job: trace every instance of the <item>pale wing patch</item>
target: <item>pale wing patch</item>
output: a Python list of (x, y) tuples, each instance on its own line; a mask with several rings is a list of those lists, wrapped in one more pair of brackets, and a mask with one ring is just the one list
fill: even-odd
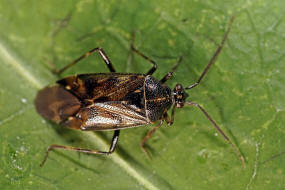
[(144, 113), (140, 113), (138, 109), (133, 105), (125, 105), (120, 102), (107, 102), (103, 103), (95, 103), (92, 105), (87, 107), (80, 110), (76, 117), (80, 117), (83, 121), (82, 130), (102, 130), (121, 129), (125, 128), (138, 126), (143, 125), (149, 123), (146, 118)]

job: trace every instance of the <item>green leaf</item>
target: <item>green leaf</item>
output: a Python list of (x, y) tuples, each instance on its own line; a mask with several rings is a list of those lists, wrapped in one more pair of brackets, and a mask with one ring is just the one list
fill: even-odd
[[(285, 76), (284, 51), (285, 43), (284, 0), (271, 1), (258, 0), (252, 1), (188, 1), (184, 0), (170, 1), (125, 1), (57, 1), (53, 0), (45, 1), (7, 1), (1, 0), (0, 6), (0, 189), (164, 189), (257, 189), (284, 189), (285, 105)], [(164, 125), (151, 138), (147, 143), (152, 153), (152, 160), (148, 159), (139, 146), (141, 140), (152, 125), (122, 131), (117, 151), (109, 157), (80, 154), (68, 151), (52, 151), (44, 167), (38, 168), (47, 148), (51, 143), (80, 147), (107, 150), (113, 132), (85, 132), (69, 130), (43, 119), (36, 113), (33, 102), (37, 91), (47, 85), (53, 84), (58, 78), (51, 73), (52, 65), (61, 68), (94, 47), (102, 47), (110, 58), (118, 72), (132, 72), (145, 73), (151, 65), (136, 55), (132, 60), (129, 47), (132, 31), (136, 31), (135, 46), (158, 63), (158, 69), (153, 76), (160, 79), (167, 73), (180, 55), (185, 55), (172, 80), (166, 83), (172, 88), (179, 82), (185, 86), (192, 84), (196, 81), (216, 49), (224, 34), (232, 14), (237, 15), (225, 46), (215, 64), (199, 86), (190, 91), (189, 99), (201, 104), (239, 148), (246, 159), (246, 169), (242, 169), (239, 159), (224, 139), (217, 132), (197, 108), (185, 108), (176, 111), (174, 124), (170, 127)], [(107, 72), (107, 68), (98, 55), (94, 55), (67, 71), (64, 76), (81, 73), (100, 72)]]

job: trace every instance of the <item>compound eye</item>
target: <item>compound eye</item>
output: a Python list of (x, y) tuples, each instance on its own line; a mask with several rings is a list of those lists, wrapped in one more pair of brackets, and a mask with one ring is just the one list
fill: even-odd
[(183, 88), (181, 84), (177, 84), (176, 86), (176, 90), (179, 91), (181, 91)]

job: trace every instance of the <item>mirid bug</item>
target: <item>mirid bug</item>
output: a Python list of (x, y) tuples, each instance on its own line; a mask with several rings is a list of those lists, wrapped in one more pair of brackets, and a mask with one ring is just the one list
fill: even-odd
[[(199, 78), (195, 83), (185, 88), (180, 84), (176, 85), (173, 91), (164, 83), (172, 77), (174, 71), (182, 60), (181, 56), (178, 61), (166, 75), (159, 81), (152, 76), (158, 66), (153, 60), (146, 56), (134, 47), (134, 37), (132, 38), (131, 49), (140, 56), (144, 58), (154, 66), (145, 74), (127, 73), (117, 73), (111, 62), (105, 52), (100, 48), (94, 48), (57, 72), (59, 74), (93, 53), (98, 52), (106, 64), (111, 73), (101, 73), (83, 74), (67, 77), (57, 81), (56, 85), (46, 87), (38, 92), (35, 102), (36, 109), (40, 115), (61, 125), (74, 129), (85, 131), (114, 130), (114, 133), (109, 151), (102, 151), (52, 144), (48, 148), (41, 166), (44, 164), (48, 157), (49, 153), (52, 149), (62, 149), (69, 150), (91, 154), (100, 154), (107, 155), (112, 153), (116, 147), (121, 129), (136, 127), (153, 123), (159, 120), (158, 125), (152, 128), (141, 142), (141, 146), (144, 152), (148, 153), (144, 146), (147, 141), (165, 121), (168, 125), (173, 125), (175, 109), (184, 107), (185, 105), (198, 107), (216, 129), (231, 146), (238, 156), (244, 167), (244, 159), (239, 150), (230, 140), (205, 110), (199, 104), (189, 101), (185, 101), (188, 95), (184, 90), (189, 90), (197, 86), (205, 76), (211, 66), (214, 62), (221, 50), (226, 40), (231, 28), (234, 17), (232, 17), (228, 27), (220, 44)], [(172, 107), (171, 116), (169, 117), (167, 111)]]

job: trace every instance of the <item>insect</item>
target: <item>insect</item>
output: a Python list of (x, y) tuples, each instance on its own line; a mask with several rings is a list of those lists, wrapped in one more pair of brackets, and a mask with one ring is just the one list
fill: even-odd
[[(168, 125), (173, 125), (175, 109), (184, 107), (184, 105), (198, 107), (216, 129), (230, 145), (244, 165), (244, 159), (238, 148), (235, 146), (205, 110), (199, 104), (189, 101), (185, 101), (188, 95), (185, 91), (194, 88), (199, 84), (215, 61), (225, 42), (230, 31), (234, 17), (232, 17), (228, 27), (220, 44), (199, 78), (195, 83), (185, 88), (180, 84), (177, 83), (173, 91), (164, 83), (171, 78), (176, 68), (182, 60), (181, 56), (178, 61), (166, 75), (160, 80), (155, 79), (152, 75), (157, 68), (157, 64), (134, 47), (134, 37), (132, 38), (131, 49), (152, 64), (152, 68), (145, 74), (127, 73), (117, 73), (106, 53), (100, 48), (94, 48), (57, 72), (59, 74), (79, 62), (93, 53), (98, 52), (110, 71), (110, 73), (103, 73), (81, 74), (67, 77), (57, 81), (57, 84), (53, 86), (48, 86), (38, 92), (35, 102), (36, 109), (40, 115), (61, 125), (74, 129), (85, 131), (96, 131), (113, 130), (114, 134), (108, 151), (103, 151), (80, 148), (53, 144), (48, 147), (43, 161), (40, 166), (44, 164), (48, 157), (50, 151), (54, 149), (62, 149), (93, 154), (109, 155), (115, 150), (121, 129), (136, 127), (154, 123), (160, 121), (157, 125), (150, 130), (142, 141), (141, 146), (144, 152), (148, 153), (145, 147), (147, 141), (165, 121)], [(167, 112), (172, 107), (171, 116), (169, 117)]]

